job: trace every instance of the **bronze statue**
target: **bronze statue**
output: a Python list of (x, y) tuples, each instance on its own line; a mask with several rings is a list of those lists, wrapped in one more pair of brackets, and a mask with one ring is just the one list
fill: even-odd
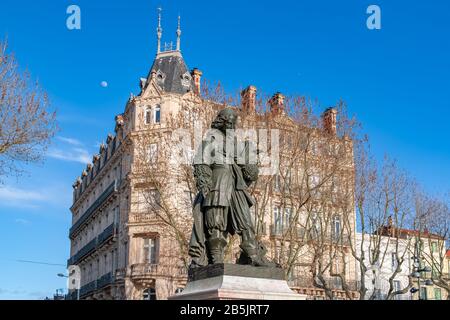
[[(204, 140), (200, 149), (201, 154), (195, 159), (203, 159), (198, 163), (194, 163), (194, 175), (197, 187), (199, 191), (194, 201), (193, 210), (194, 223), (190, 243), (189, 254), (192, 259), (191, 268), (224, 262), (224, 251), (227, 245), (228, 234), (238, 234), (241, 239), (241, 251), (237, 264), (247, 264), (255, 266), (278, 266), (274, 263), (269, 261), (265, 257), (266, 250), (261, 242), (256, 240), (254, 227), (250, 213), (250, 207), (256, 203), (247, 190), (251, 183), (256, 181), (258, 176), (258, 167), (256, 163), (252, 164), (246, 162), (240, 165), (237, 160), (236, 141), (234, 137), (232, 142), (234, 147), (227, 151), (227, 146), (225, 142), (230, 136), (230, 130), (236, 129), (237, 115), (233, 109), (227, 108), (220, 111), (211, 125), (213, 132), (208, 140)], [(250, 149), (250, 143), (246, 140), (244, 152), (248, 153)], [(214, 142), (220, 142), (220, 147), (210, 148)]]

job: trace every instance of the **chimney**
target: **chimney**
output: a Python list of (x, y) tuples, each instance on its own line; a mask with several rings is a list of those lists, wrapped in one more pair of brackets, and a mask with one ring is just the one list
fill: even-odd
[(256, 92), (257, 90), (255, 86), (251, 85), (244, 89), (241, 93), (242, 103), (242, 107), (243, 111), (250, 112), (255, 112), (256, 110)]
[(337, 134), (336, 123), (337, 110), (331, 107), (327, 109), (326, 109), (322, 115), (323, 124), (323, 128), (326, 133), (334, 136)]
[(269, 101), (270, 109), (271, 112), (276, 112), (276, 113), (280, 112), (284, 110), (284, 98), (285, 98), (280, 92), (276, 92)]
[(201, 83), (201, 79), (202, 73), (199, 69), (195, 68), (190, 72), (194, 81), (194, 90), (195, 94), (200, 95)]

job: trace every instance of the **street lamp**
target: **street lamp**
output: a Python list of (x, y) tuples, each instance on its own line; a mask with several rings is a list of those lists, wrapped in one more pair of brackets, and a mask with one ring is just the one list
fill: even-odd
[[(418, 288), (412, 287), (410, 290), (411, 294), (418, 292), (418, 299), (422, 301), (421, 292), (421, 286), (422, 278), (422, 273), (427, 273), (432, 271), (430, 267), (428, 266), (423, 267), (425, 268), (420, 268), (420, 257), (419, 246), (418, 244), (420, 240), (418, 241), (416, 237), (415, 248), (415, 255), (411, 258), (414, 260), (413, 264), (414, 270), (410, 277), (412, 277), (417, 279)], [(427, 286), (433, 285), (433, 283), (431, 279), (424, 279), (424, 285)]]
[[(58, 273), (57, 275), (58, 277), (67, 278), (69, 279), (70, 277), (62, 273)], [(81, 300), (79, 298), (80, 294), (80, 290), (78, 289), (74, 289), (77, 290), (77, 300)]]

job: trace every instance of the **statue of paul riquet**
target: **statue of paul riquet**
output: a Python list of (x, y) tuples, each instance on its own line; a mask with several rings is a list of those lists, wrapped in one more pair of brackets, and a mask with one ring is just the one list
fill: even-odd
[[(254, 205), (255, 201), (247, 190), (250, 185), (258, 179), (258, 167), (256, 163), (249, 163), (250, 156), (244, 156), (247, 162), (237, 161), (237, 141), (233, 136), (232, 144), (227, 153), (227, 139), (236, 127), (237, 115), (233, 109), (226, 108), (220, 111), (211, 125), (212, 129), (208, 138), (204, 140), (194, 163), (194, 175), (198, 192), (193, 205), (193, 215), (194, 221), (190, 243), (189, 254), (192, 259), (191, 268), (224, 262), (224, 252), (227, 245), (228, 235), (238, 234), (241, 239), (241, 251), (237, 264), (244, 264), (270, 267), (279, 266), (265, 258), (266, 250), (261, 242), (256, 240), (255, 231), (250, 212), (250, 207)], [(243, 151), (248, 154), (250, 149), (250, 142), (245, 141)]]

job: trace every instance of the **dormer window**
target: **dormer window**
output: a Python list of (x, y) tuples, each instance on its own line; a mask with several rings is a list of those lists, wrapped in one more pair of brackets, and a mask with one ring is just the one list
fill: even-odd
[(161, 120), (161, 110), (160, 105), (156, 105), (155, 107), (148, 107), (146, 108), (144, 118), (145, 116), (145, 124), (159, 124)]
[(152, 111), (150, 107), (147, 107), (145, 111), (145, 124), (151, 124)]
[(154, 109), (154, 122), (155, 124), (159, 124), (160, 122), (161, 113), (161, 109), (159, 105), (157, 105)]

